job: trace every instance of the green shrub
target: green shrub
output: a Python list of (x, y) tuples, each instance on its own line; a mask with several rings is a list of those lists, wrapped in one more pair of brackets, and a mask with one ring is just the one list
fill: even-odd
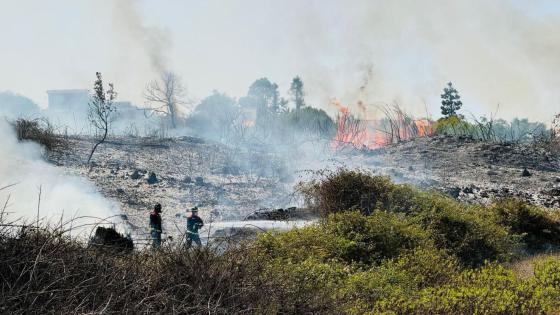
[(268, 302), (269, 308), (275, 310), (275, 313), (286, 314), (310, 314), (341, 313), (341, 306), (338, 300), (336, 293), (344, 282), (348, 275), (349, 271), (344, 264), (331, 262), (327, 263), (321, 262), (313, 259), (309, 259), (296, 263), (279, 259), (272, 260), (274, 261), (269, 261), (265, 270), (261, 276), (269, 286), (278, 288), (273, 295), (269, 296)]
[(497, 214), (500, 224), (509, 227), (511, 232), (522, 236), (522, 240), (530, 252), (533, 252), (547, 249), (552, 246), (556, 247), (560, 246), (560, 221), (557, 214), (554, 214), (542, 208), (530, 205), (518, 200), (506, 200), (497, 203), (491, 206), (491, 211)]
[(415, 293), (417, 289), (415, 285), (413, 277), (405, 271), (398, 268), (394, 265), (390, 264), (372, 268), (371, 270), (356, 273), (348, 277), (344, 287), (340, 290), (341, 300), (344, 301), (346, 312), (352, 314), (362, 314), (371, 310), (376, 303), (381, 300), (401, 297), (410, 295)]
[(407, 252), (396, 259), (384, 261), (380, 266), (372, 268), (366, 271), (358, 272), (348, 277), (347, 281), (341, 292), (342, 301), (348, 301), (346, 310), (348, 313), (361, 314), (371, 311), (376, 303), (385, 299), (392, 299), (414, 295), (419, 290), (427, 287), (443, 285), (451, 281), (459, 272), (459, 268), (457, 262), (443, 252), (427, 248), (420, 248)]
[(325, 217), (329, 214), (349, 210), (359, 210), (366, 214), (371, 213), (374, 209), (391, 210), (402, 210), (397, 206), (402, 205), (402, 209), (412, 206), (407, 200), (416, 192), (407, 185), (396, 185), (392, 183), (388, 177), (376, 176), (369, 171), (340, 169), (334, 172), (328, 171), (323, 171), (317, 174), (318, 178), (306, 183), (301, 183), (297, 186), (299, 192), (303, 195), (309, 207)]
[(400, 270), (407, 273), (413, 280), (413, 282), (418, 289), (433, 286), (439, 286), (449, 282), (460, 272), (460, 267), (458, 262), (454, 257), (447, 254), (445, 252), (427, 247), (429, 248), (419, 248), (402, 255), (398, 258), (387, 263), (393, 265)]
[(305, 107), (286, 111), (281, 117), (285, 125), (290, 129), (305, 133), (309, 135), (314, 135), (329, 139), (332, 139), (336, 133), (336, 124), (328, 115), (324, 110), (318, 109), (311, 107)]
[(280, 258), (290, 262), (300, 262), (312, 258), (322, 262), (333, 261), (341, 261), (350, 264), (370, 265), (379, 263), (383, 260), (396, 257), (403, 252), (429, 243), (428, 234), (417, 225), (410, 223), (400, 215), (378, 212), (370, 216), (364, 216), (356, 212), (348, 212), (329, 216), (326, 221), (315, 226), (297, 229), (278, 235), (265, 234), (260, 236), (257, 242), (258, 252), (270, 259)]
[(540, 286), (551, 287), (558, 289), (560, 289), (560, 260), (552, 258), (547, 259), (536, 263), (534, 267), (534, 279)]
[(439, 119), (436, 123), (434, 128), (435, 134), (439, 135), (443, 134), (452, 135), (472, 135), (476, 134), (476, 127), (465, 120), (460, 116), (454, 115), (449, 117)]
[(551, 258), (538, 262), (534, 265), (534, 276), (531, 280), (531, 284), (533, 289), (533, 303), (541, 306), (550, 313), (558, 313), (560, 310), (560, 262), (558, 259)]
[(348, 262), (357, 262), (368, 265), (378, 263), (385, 259), (396, 257), (405, 251), (420, 246), (425, 246), (429, 244), (428, 235), (420, 226), (411, 223), (402, 215), (380, 212), (376, 212), (370, 216), (364, 216), (357, 212), (349, 212), (330, 215), (323, 227), (326, 233), (341, 237), (352, 242), (352, 246), (347, 248), (342, 259)]
[(481, 208), (470, 206), (462, 206), (450, 203), (448, 208), (440, 209), (434, 208), (438, 211), (423, 212), (419, 216), (422, 223), (429, 231), (437, 247), (446, 250), (451, 254), (456, 256), (464, 265), (474, 267), (482, 265), (486, 261), (506, 261), (511, 258), (517, 246), (516, 238), (510, 234), (507, 228), (498, 224), (492, 214), (487, 212), (485, 208)]
[(412, 295), (391, 298), (377, 303), (376, 310), (380, 312), (390, 312), (396, 314), (532, 314), (542, 312), (545, 306), (535, 303), (532, 294), (532, 287), (517, 279), (512, 271), (508, 270), (501, 266), (492, 265), (478, 270), (467, 270), (450, 283), (443, 286), (426, 288)]
[[(324, 215), (336, 213), (329, 217), (325, 226), (330, 232), (357, 243), (352, 249), (356, 252), (347, 251), (346, 260), (363, 262), (369, 264), (382, 258), (391, 258), (399, 254), (398, 250), (405, 247), (401, 244), (394, 244), (390, 236), (381, 236), (386, 230), (398, 227), (400, 232), (404, 232), (403, 228), (395, 222), (409, 222), (407, 227), (414, 226), (409, 223), (414, 222), (426, 230), (437, 248), (445, 250), (457, 257), (462, 264), (473, 267), (482, 265), (486, 261), (506, 261), (511, 258), (518, 248), (518, 238), (514, 233), (510, 233), (510, 227), (494, 208), (462, 205), (455, 200), (435, 192), (421, 192), (409, 186), (393, 184), (388, 178), (374, 175), (366, 171), (340, 169), (340, 170), (323, 174), (322, 181), (316, 180), (306, 184), (301, 184), (300, 188), (312, 207)], [(337, 214), (349, 209), (358, 210), (366, 214), (374, 213), (369, 220), (357, 213), (350, 215)], [(401, 213), (401, 216), (380, 215), (370, 209), (378, 209), (393, 213)], [(374, 258), (374, 253), (381, 255)], [(378, 244), (388, 244), (385, 247)]]
[(310, 226), (299, 229), (295, 229), (291, 231), (277, 235), (269, 234), (260, 234), (256, 242), (256, 252), (264, 259), (281, 259), (285, 261), (296, 263), (312, 258), (318, 261), (324, 261), (341, 260), (343, 256), (345, 258), (355, 245), (352, 241), (334, 234), (328, 233), (320, 226)]

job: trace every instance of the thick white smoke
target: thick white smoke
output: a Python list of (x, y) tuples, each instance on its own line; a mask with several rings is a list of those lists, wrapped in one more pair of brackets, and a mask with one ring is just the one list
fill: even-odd
[[(0, 191), (1, 209), (6, 205), (3, 215), (5, 222), (17, 220), (32, 222), (36, 221), (39, 206), (39, 217), (43, 224), (54, 225), (59, 222), (66, 222), (74, 218), (73, 226), (95, 223), (101, 221), (96, 218), (108, 218), (120, 213), (118, 206), (101, 195), (92, 184), (85, 180), (74, 176), (65, 175), (60, 170), (46, 162), (42, 157), (40, 146), (30, 142), (22, 143), (18, 142), (12, 127), (5, 120), (0, 120), (0, 188), (6, 187)], [(40, 205), (39, 203), (39, 193), (41, 189)]]

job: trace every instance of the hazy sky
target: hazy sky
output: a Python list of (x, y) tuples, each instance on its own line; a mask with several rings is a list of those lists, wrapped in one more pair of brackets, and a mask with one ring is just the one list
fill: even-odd
[(300, 75), (306, 85), (309, 103), (332, 111), (328, 104), (329, 98), (337, 98), (350, 105), (362, 100), (372, 108), (377, 104), (395, 100), (420, 115), (427, 109), (437, 117), (440, 91), (448, 80), (454, 82), (464, 99), (465, 108), (478, 114), (493, 112), (500, 103), (499, 115), (507, 117), (522, 116), (545, 120), (560, 109), (560, 1), (520, 1), (515, 0), (473, 1), (417, 1), (413, 0), (371, 1), (324, 1), (280, 0), (223, 1), (37, 0), (0, 0), (0, 90), (10, 90), (30, 97), (43, 107), (47, 105), (45, 91), (49, 89), (91, 88), (97, 70), (102, 72), (106, 80), (114, 82), (120, 99), (142, 104), (142, 92), (146, 83), (162, 68), (173, 70), (182, 77), (192, 99), (201, 99), (216, 89), (237, 97), (245, 94), (249, 85), (256, 79), (265, 76), (278, 83), (284, 94), (293, 76)]

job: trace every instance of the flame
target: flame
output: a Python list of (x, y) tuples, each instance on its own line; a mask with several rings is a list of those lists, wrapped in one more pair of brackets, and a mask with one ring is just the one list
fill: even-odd
[[(357, 118), (351, 114), (349, 108), (336, 99), (332, 99), (330, 104), (338, 109), (339, 113), (337, 117), (337, 133), (331, 143), (333, 149), (338, 150), (349, 146), (360, 149), (377, 149), (388, 145), (397, 141), (408, 140), (417, 137), (425, 137), (432, 136), (434, 123), (428, 119), (413, 119), (407, 118), (403, 112), (398, 112), (393, 123), (397, 126), (395, 134), (391, 135), (391, 133), (380, 128), (382, 124), (380, 120), (362, 119)], [(358, 106), (360, 112), (365, 118), (369, 118), (364, 104), (359, 101)]]

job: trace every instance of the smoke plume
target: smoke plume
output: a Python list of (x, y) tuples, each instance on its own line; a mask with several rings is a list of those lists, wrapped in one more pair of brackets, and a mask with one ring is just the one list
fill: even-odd
[(559, 12), (547, 12), (552, 4), (506, 0), (494, 1), (383, 1), (354, 1), (350, 4), (339, 2), (327, 2), (323, 11), (300, 10), (292, 29), (299, 38), (306, 38), (291, 47), (301, 48), (299, 54), (305, 57), (300, 65), (311, 95), (321, 95), (319, 103), (327, 104), (330, 97), (340, 98), (345, 103), (355, 104), (360, 100), (370, 105), (380, 102), (388, 103), (395, 100), (422, 115), (425, 102), (436, 115), (439, 110), (439, 95), (446, 82), (452, 81), (463, 97), (466, 108), (472, 112), (490, 114), (500, 105), (499, 116), (525, 116), (549, 121), (554, 112), (560, 110), (560, 58), (560, 25)]
[(18, 142), (13, 130), (6, 121), (0, 120), (0, 169), (0, 196), (1, 204), (0, 209), (5, 207), (3, 214), (4, 222), (18, 220), (33, 222), (39, 217), (44, 224), (54, 224), (76, 218), (73, 223), (74, 226), (98, 222), (100, 218), (108, 218), (120, 213), (117, 205), (104, 198), (95, 188), (92, 184), (80, 178), (63, 174), (60, 170), (49, 164), (42, 158), (41, 149), (37, 144), (29, 142), (23, 143)]
[(136, 49), (145, 52), (145, 57), (149, 63), (153, 72), (157, 74), (168, 69), (168, 64), (169, 60), (168, 56), (171, 46), (171, 39), (167, 31), (160, 28), (147, 26), (144, 22), (142, 17), (139, 12), (134, 0), (125, 0), (121, 1), (113, 1), (113, 6), (114, 24), (116, 31), (121, 33), (121, 38), (126, 42), (127, 50)]

